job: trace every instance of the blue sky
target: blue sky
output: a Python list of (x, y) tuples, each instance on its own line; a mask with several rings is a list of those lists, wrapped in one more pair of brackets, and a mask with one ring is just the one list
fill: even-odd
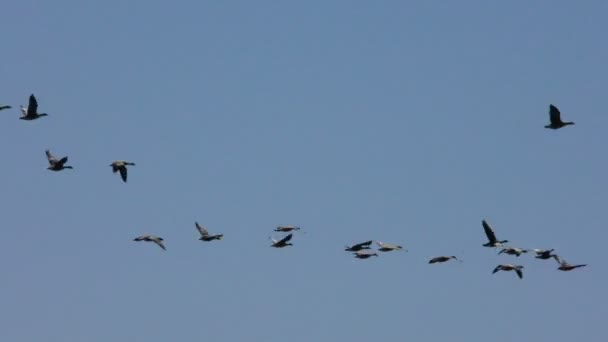
[[(1, 192), (3, 231), (0, 331), (2, 341), (365, 341), (369, 340), (548, 341), (605, 341), (606, 296), (605, 215), (608, 201), (605, 97), (608, 51), (605, 40), (607, 4), (603, 1), (461, 1), (457, 2), (401, 1), (54, 1), (10, 0), (3, 5), (0, 102), (14, 107), (0, 113)], [(568, 273), (556, 271), (556, 262), (501, 255), (481, 246), (485, 240), (480, 220), (486, 218), (499, 236), (523, 248), (554, 248), (571, 263), (589, 263), (588, 267)], [(409, 252), (384, 254), (372, 260), (353, 260), (343, 246), (370, 239), (402, 244)], [(277, 224), (299, 224), (306, 233), (294, 236), (294, 247), (278, 250), (269, 247), (269, 237)], [(31, 122), (18, 121), (19, 104), (27, 105), (28, 94), (36, 93), (41, 110), (50, 116)], [(545, 130), (550, 102), (577, 124), (557, 131)], [(46, 148), (59, 156), (67, 155), (75, 169), (54, 173), (46, 170)], [(198, 242), (194, 220), (225, 236), (223, 242)], [(115, 158), (133, 161), (127, 185), (108, 166)], [(510, 272), (490, 273), (498, 263), (516, 262), (525, 266), (523, 281)], [(165, 237), (167, 251), (131, 239), (146, 232)], [(428, 266), (428, 257), (457, 254), (464, 262)]]

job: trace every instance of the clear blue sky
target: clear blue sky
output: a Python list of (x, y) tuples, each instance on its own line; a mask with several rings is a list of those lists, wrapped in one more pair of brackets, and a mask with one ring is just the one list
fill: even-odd
[[(488, 341), (606, 341), (608, 275), (605, 256), (608, 158), (606, 154), (607, 6), (605, 1), (279, 1), (55, 1), (9, 0), (3, 4), (0, 102), (14, 107), (0, 113), (2, 244), (0, 251), (0, 341), (215, 341)], [(568, 273), (558, 271), (556, 262), (501, 255), (481, 246), (486, 240), (480, 223), (486, 217), (499, 237), (525, 248), (554, 248), (569, 261), (590, 266)], [(384, 254), (372, 260), (354, 260), (343, 245), (370, 239), (403, 244), (410, 252)], [(299, 224), (308, 234), (296, 234), (291, 249), (270, 249), (268, 238), (277, 224)], [(20, 104), (27, 105), (28, 94), (36, 93), (42, 111), (51, 115), (33, 122), (18, 120)], [(577, 125), (554, 131), (545, 129), (550, 102)], [(68, 155), (75, 170), (47, 172), (46, 148), (59, 156)], [(198, 242), (194, 220), (225, 236), (223, 242)], [(115, 158), (133, 161), (127, 185), (108, 166)], [(525, 266), (523, 281), (510, 272), (490, 273), (498, 263), (518, 262)], [(167, 251), (131, 239), (146, 232), (165, 237)], [(427, 265), (429, 256), (458, 255), (465, 262)]]

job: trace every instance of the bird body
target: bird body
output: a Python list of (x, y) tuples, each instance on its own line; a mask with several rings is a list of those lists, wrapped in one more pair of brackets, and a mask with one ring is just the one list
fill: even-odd
[(207, 241), (219, 240), (223, 239), (223, 234), (220, 234), (212, 235), (201, 225), (197, 222), (195, 222), (195, 225), (201, 236), (198, 240)]
[(64, 169), (73, 169), (73, 167), (64, 164), (68, 162), (68, 158), (67, 156), (60, 159), (58, 159), (54, 156), (51, 154), (49, 150), (46, 150), (45, 153), (47, 157), (49, 164), (50, 165), (46, 168), (49, 170), (54, 171), (60, 171)]
[(360, 250), (353, 253), (355, 258), (362, 259), (367, 259), (373, 256), (378, 257), (378, 254), (374, 252), (367, 250)]
[(429, 263), (429, 264), (440, 263), (446, 262), (452, 259), (457, 260), (456, 256), (438, 256), (440, 257), (435, 257), (430, 260)]
[(282, 239), (280, 240), (270, 239), (272, 240), (272, 244), (271, 247), (280, 248), (286, 247), (289, 246), (293, 246), (293, 244), (288, 242), (292, 239), (293, 235), (294, 234), (289, 234)]
[(560, 265), (558, 268), (558, 270), (565, 271), (569, 271), (579, 268), (587, 266), (586, 264), (573, 265), (568, 263), (567, 261), (563, 259), (556, 255), (555, 254), (554, 258)]
[(511, 255), (515, 255), (518, 257), (522, 254), (529, 252), (527, 251), (529, 250), (519, 248), (511, 247), (506, 247), (508, 248), (504, 248), (497, 254), (501, 254), (503, 253)]
[(490, 225), (484, 220), (482, 220), (482, 225), (489, 242), (485, 244), (483, 244), (483, 246), (488, 247), (499, 247), (503, 246), (503, 244), (508, 242), (508, 240), (503, 240), (501, 241), (497, 240), (497, 239)]
[(299, 230), (302, 228), (295, 226), (288, 225), (286, 226), (279, 226), (273, 231), (280, 232), (287, 232)]
[(113, 173), (120, 172), (121, 177), (124, 183), (128, 182), (127, 181), (127, 176), (128, 174), (127, 169), (127, 165), (135, 166), (135, 163), (125, 161), (121, 160), (116, 160), (118, 161), (113, 161), (109, 166), (113, 167), (112, 168)]
[(133, 241), (141, 241), (152, 242), (156, 244), (161, 248), (166, 251), (166, 248), (163, 243), (164, 239), (160, 237), (153, 235), (147, 234), (135, 238)]
[(524, 267), (520, 265), (504, 264), (503, 265), (499, 265), (493, 270), (492, 274), (493, 274), (499, 271), (515, 271), (518, 277), (521, 279), (523, 278), (523, 274), (522, 270)]
[(371, 245), (373, 241), (371, 240), (364, 242), (350, 246), (346, 246), (345, 251), (357, 252), (358, 251), (365, 249), (370, 249), (370, 245)]
[(545, 260), (556, 257), (557, 255), (551, 253), (555, 250), (553, 249), (548, 250), (540, 249), (535, 249), (533, 250), (536, 254), (535, 258)]
[(29, 98), (29, 103), (27, 109), (25, 108), (21, 105), (20, 108), (23, 115), (19, 118), (22, 120), (34, 120), (44, 116), (45, 116), (49, 115), (45, 113), (38, 113), (38, 104), (34, 94), (31, 94)]
[(574, 122), (563, 122), (561, 119), (561, 114), (558, 108), (551, 104), (550, 107), (549, 111), (550, 117), (550, 124), (543, 127), (550, 129), (554, 129), (555, 130), (563, 127), (569, 125), (574, 125)]
[(384, 252), (388, 252), (396, 250), (401, 250), (404, 248), (403, 247), (398, 245), (387, 243), (385, 243), (380, 241), (376, 241), (376, 243), (379, 247), (379, 249), (377, 250)]

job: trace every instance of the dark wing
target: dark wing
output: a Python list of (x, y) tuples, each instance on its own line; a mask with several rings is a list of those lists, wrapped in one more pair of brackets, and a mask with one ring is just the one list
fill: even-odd
[(497, 265), (499, 266), (496, 266), (494, 270), (492, 272), (493, 274), (497, 272), (501, 269), (501, 265)]
[(57, 162), (58, 160), (51, 154), (49, 150), (45, 150), (45, 153), (49, 162), (50, 163), (52, 164)]
[(156, 239), (151, 240), (164, 250), (166, 250), (166, 248), (163, 243), (161, 239), (157, 238), (154, 238)]
[(354, 245), (355, 246), (352, 246), (353, 249), (365, 247), (371, 245), (373, 241), (371, 240), (369, 241), (368, 241)]
[(484, 229), (486, 235), (490, 243), (493, 243), (497, 241), (497, 240), (493, 231), (489, 224), (484, 220), (482, 220), (482, 225)]
[(121, 177), (124, 183), (125, 182), (126, 184), (127, 180), (127, 168), (124, 166), (120, 167), (118, 169), (120, 172)]
[(195, 225), (200, 234), (204, 237), (208, 236), (209, 234), (207, 230), (202, 226), (195, 222)]
[(29, 98), (29, 102), (27, 110), (27, 115), (33, 115), (37, 114), (38, 103), (34, 95), (35, 94), (31, 94)]
[(515, 271), (520, 279), (523, 279), (523, 273), (521, 269), (515, 269)]
[(289, 234), (278, 242), (280, 244), (286, 243), (291, 240), (291, 239), (293, 236), (293, 234)]
[(67, 163), (68, 159), (68, 157), (66, 156), (59, 160), (59, 163), (63, 164)]
[(550, 107), (550, 120), (552, 124), (557, 124), (561, 123), (561, 121), (560, 112), (558, 108), (551, 104)]

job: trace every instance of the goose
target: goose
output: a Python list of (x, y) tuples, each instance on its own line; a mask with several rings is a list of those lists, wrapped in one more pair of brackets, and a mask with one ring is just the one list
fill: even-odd
[(497, 254), (501, 254), (503, 253), (511, 255), (515, 255), (518, 257), (522, 254), (529, 252), (527, 251), (529, 250), (519, 248), (511, 247), (506, 247), (508, 248), (504, 248)]
[(490, 225), (484, 220), (482, 220), (482, 225), (489, 242), (485, 244), (483, 244), (483, 246), (488, 247), (499, 247), (503, 246), (503, 244), (508, 242), (508, 240), (504, 240), (498, 241)]
[(278, 232), (287, 232), (301, 230), (301, 228), (296, 226), (286, 225), (288, 226), (279, 226), (273, 231)]
[(207, 241), (219, 240), (223, 239), (223, 234), (210, 235), (208, 231), (202, 226), (197, 222), (195, 222), (195, 225), (201, 236), (198, 240)]
[(557, 255), (551, 253), (555, 250), (553, 249), (548, 250), (540, 249), (533, 249), (533, 250), (536, 254), (535, 258), (545, 260), (556, 257)]
[(156, 244), (161, 248), (166, 251), (166, 248), (163, 243), (164, 239), (160, 237), (153, 235), (147, 234), (135, 238), (133, 241), (141, 241), (152, 242)]
[(7, 109), (11, 109), (12, 107), (9, 105), (3, 105), (5, 106), (0, 106), (0, 111), (3, 110)]
[(113, 173), (120, 172), (120, 175), (122, 179), (125, 184), (127, 181), (127, 174), (128, 176), (127, 169), (127, 165), (135, 166), (135, 163), (125, 161), (121, 160), (116, 160), (118, 161), (113, 161), (109, 166), (113, 167), (112, 168)]
[(515, 271), (520, 279), (524, 278), (523, 277), (523, 273), (522, 270), (524, 267), (520, 265), (504, 264), (503, 265), (499, 265), (493, 270), (492, 275), (500, 270), (505, 271)]
[(73, 169), (73, 167), (64, 164), (69, 160), (67, 156), (60, 159), (58, 159), (51, 154), (49, 150), (45, 150), (45, 153), (47, 157), (48, 161), (50, 165), (46, 168), (49, 170), (56, 171), (60, 171), (64, 169)]
[(565, 260), (556, 255), (554, 255), (554, 259), (561, 265), (558, 268), (558, 270), (565, 271), (569, 271), (579, 268), (587, 266), (586, 264), (572, 265), (570, 264)]
[(430, 260), (429, 263), (429, 264), (440, 263), (446, 262), (452, 259), (457, 260), (456, 256), (438, 256), (440, 257), (435, 257)]
[(370, 245), (371, 245), (373, 241), (371, 240), (369, 241), (368, 241), (353, 245), (349, 247), (350, 246), (346, 246), (345, 251), (349, 251), (356, 252), (365, 249), (370, 249)]
[(401, 250), (404, 248), (403, 247), (398, 245), (387, 243), (382, 242), (380, 241), (376, 241), (376, 243), (379, 247), (379, 249), (378, 250), (382, 252), (388, 252), (396, 250)]
[(355, 258), (362, 259), (367, 259), (373, 256), (378, 257), (378, 254), (372, 251), (366, 250), (360, 250), (353, 253)]
[(282, 248), (288, 246), (293, 246), (293, 244), (288, 242), (292, 239), (293, 235), (294, 234), (289, 234), (282, 239), (280, 240), (271, 239), (272, 243), (271, 247), (280, 248)]
[(550, 105), (550, 111), (549, 109), (550, 117), (550, 124), (543, 127), (556, 130), (563, 127), (569, 125), (574, 125), (574, 122), (563, 122), (561, 119), (561, 114), (558, 108), (551, 104)]
[(31, 94), (29, 98), (29, 103), (27, 109), (20, 105), (20, 108), (23, 115), (19, 118), (22, 120), (34, 120), (44, 116), (47, 116), (49, 114), (43, 113), (39, 114), (37, 110), (38, 108), (38, 104), (34, 94)]

